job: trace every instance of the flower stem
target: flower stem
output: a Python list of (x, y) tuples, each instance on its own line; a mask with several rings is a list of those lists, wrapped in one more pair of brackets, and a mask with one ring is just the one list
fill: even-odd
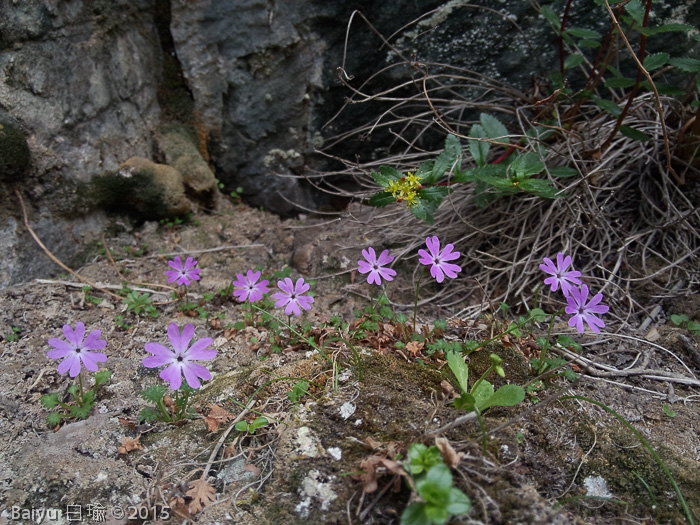
[(563, 308), (557, 312), (551, 315), (547, 337), (542, 347), (539, 360), (538, 375), (544, 373), (546, 367), (544, 362), (548, 349), (550, 345), (550, 340), (553, 328), (555, 316), (560, 315), (565, 312)]
[(420, 284), (423, 274), (423, 272), (421, 272), (418, 278), (416, 289), (416, 293), (414, 303), (413, 324), (413, 331), (415, 334), (416, 328), (416, 320), (417, 310), (418, 300), (419, 294)]
[(78, 404), (81, 408), (84, 406), (83, 389), (82, 380), (82, 372), (78, 374), (78, 396), (76, 396), (76, 400)]

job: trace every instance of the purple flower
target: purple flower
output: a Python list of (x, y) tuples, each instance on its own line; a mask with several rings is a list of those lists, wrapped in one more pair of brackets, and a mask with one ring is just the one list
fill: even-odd
[(600, 334), (599, 327), (605, 327), (605, 323), (594, 314), (603, 314), (609, 311), (609, 307), (604, 305), (599, 304), (603, 297), (602, 293), (598, 293), (587, 303), (589, 292), (587, 285), (582, 285), (580, 289), (576, 287), (571, 287), (570, 294), (567, 298), (568, 305), (565, 309), (565, 312), (573, 316), (569, 321), (569, 326), (575, 327), (579, 333), (584, 333), (584, 327), (583, 322), (585, 321), (594, 333)]
[(300, 309), (310, 310), (311, 305), (314, 301), (313, 297), (306, 296), (302, 295), (310, 289), (310, 285), (304, 282), (304, 278), (299, 278), (294, 285), (291, 279), (287, 277), (282, 281), (278, 281), (277, 285), (281, 292), (274, 294), (271, 299), (278, 301), (275, 304), (275, 308), (280, 308), (286, 305), (285, 313), (288, 316), (293, 313), (296, 317), (302, 314)]
[(577, 278), (581, 276), (581, 273), (573, 270), (567, 271), (572, 261), (571, 257), (567, 255), (566, 257), (560, 252), (556, 256), (557, 262), (556, 266), (548, 257), (543, 258), (544, 264), (540, 264), (539, 268), (544, 272), (552, 276), (544, 280), (546, 285), (551, 285), (551, 291), (555, 292), (560, 284), (564, 296), (568, 298), (575, 285), (582, 285), (581, 281)]
[(195, 330), (192, 324), (186, 324), (181, 333), (176, 323), (171, 323), (168, 328), (168, 336), (174, 352), (157, 343), (149, 343), (145, 344), (145, 350), (154, 355), (143, 358), (143, 365), (148, 368), (154, 368), (166, 365), (170, 365), (160, 372), (159, 376), (170, 384), (171, 390), (178, 390), (182, 383), (183, 373), (189, 387), (197, 390), (201, 385), (199, 379), (207, 380), (211, 379), (211, 374), (206, 367), (192, 362), (196, 360), (203, 361), (213, 359), (218, 353), (214, 350), (206, 350), (212, 342), (212, 338), (203, 338), (188, 347), (193, 338)]
[(257, 281), (261, 276), (261, 272), (248, 270), (245, 277), (241, 274), (236, 275), (237, 279), (232, 283), (235, 288), (233, 295), (241, 302), (249, 301), (251, 304), (263, 298), (263, 294), (270, 292), (266, 285), (270, 282), (267, 280)]
[(200, 269), (194, 268), (197, 264), (197, 261), (194, 261), (191, 256), (186, 259), (184, 266), (179, 256), (176, 256), (173, 261), (169, 261), (167, 265), (175, 271), (166, 271), (165, 273), (168, 278), (168, 283), (176, 282), (178, 286), (189, 286), (191, 282), (200, 280)]
[(83, 322), (77, 322), (75, 331), (68, 325), (63, 325), (63, 333), (67, 342), (53, 337), (47, 343), (55, 349), (46, 352), (48, 357), (54, 359), (60, 359), (65, 358), (57, 367), (59, 374), (63, 374), (70, 369), (70, 377), (75, 377), (81, 372), (81, 361), (87, 370), (93, 372), (98, 372), (97, 362), (105, 362), (108, 358), (102, 353), (89, 351), (94, 350), (100, 350), (106, 347), (106, 341), (98, 339), (102, 333), (98, 330), (92, 330), (83, 343), (85, 328)]
[(447, 262), (459, 259), (460, 253), (455, 251), (453, 244), (447, 244), (440, 253), (440, 242), (437, 236), (426, 238), (426, 243), (429, 253), (421, 248), (418, 252), (420, 256), (419, 262), (424, 265), (431, 266), (430, 271), (431, 275), (436, 279), (438, 283), (442, 283), (444, 279), (445, 275), (450, 278), (456, 278), (458, 272), (461, 272), (461, 266)]
[(388, 250), (383, 250), (378, 259), (373, 248), (370, 247), (366, 250), (362, 250), (362, 254), (366, 261), (362, 260), (358, 260), (359, 272), (362, 274), (369, 273), (366, 281), (370, 284), (380, 285), (382, 278), (388, 281), (392, 281), (397, 272), (389, 268), (384, 268), (384, 266), (392, 262), (395, 257), (388, 255)]

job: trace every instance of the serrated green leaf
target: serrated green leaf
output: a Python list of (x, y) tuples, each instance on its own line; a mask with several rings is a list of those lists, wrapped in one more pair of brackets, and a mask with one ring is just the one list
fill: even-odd
[(632, 0), (626, 4), (625, 9), (628, 15), (640, 26), (642, 26), (644, 17), (644, 13), (645, 9), (640, 0)]
[(473, 180), (491, 184), (495, 181), (500, 180), (507, 180), (506, 171), (507, 173), (507, 166), (500, 164), (488, 165), (470, 170), (465, 173)]
[(105, 384), (108, 382), (112, 375), (112, 371), (108, 370), (104, 370), (94, 374), (94, 377), (96, 386), (100, 386)]
[(459, 354), (452, 352), (446, 354), (447, 364), (455, 376), (458, 382), (461, 391), (465, 393), (469, 391), (468, 379), (469, 375), (468, 367), (464, 361), (463, 357)]
[(567, 57), (564, 62), (564, 69), (567, 70), (574, 68), (580, 65), (584, 62), (584, 57), (579, 54), (574, 54)]
[(452, 190), (452, 188), (445, 186), (430, 186), (432, 187), (424, 188), (418, 191), (418, 194), (421, 200), (434, 201), (439, 204)]
[(627, 88), (632, 87), (635, 83), (635, 79), (625, 78), (608, 78), (604, 84), (606, 88)]
[(138, 416), (139, 422), (147, 422), (152, 423), (161, 420), (161, 413), (155, 409), (150, 407), (146, 407), (140, 411)]
[(542, 179), (527, 179), (518, 183), (518, 188), (526, 192), (535, 194), (540, 197), (551, 199), (557, 198), (562, 196), (564, 194), (558, 195), (558, 190), (554, 187), (550, 181)]
[(435, 201), (425, 200), (421, 199), (414, 205), (410, 207), (410, 209), (414, 216), (420, 220), (424, 221), (428, 224), (432, 225), (434, 221), (434, 214), (438, 207), (438, 203)]
[(381, 191), (371, 196), (367, 202), (369, 206), (380, 207), (384, 207), (396, 201), (396, 199), (389, 193), (385, 191)]
[[(478, 167), (481, 167), (485, 165), (490, 148), (490, 143), (472, 140), (468, 140), (468, 148)], [(481, 125), (475, 123), (471, 128), (468, 136), (474, 138), (487, 138), (486, 134)]]
[(53, 412), (48, 414), (46, 419), (48, 428), (49, 427), (55, 427), (55, 426), (60, 424), (62, 418), (61, 415), (55, 412)]
[(535, 153), (530, 152), (525, 154), (518, 154), (508, 167), (508, 171), (511, 178), (522, 179), (542, 172), (546, 165), (540, 160), (539, 156)]
[(508, 142), (509, 140), (507, 137), (508, 133), (507, 128), (496, 118), (488, 114), (482, 113), (480, 116), (480, 120), (481, 126), (487, 138), (494, 139), (500, 142)]
[(579, 173), (576, 169), (566, 166), (557, 166), (559, 167), (549, 168), (549, 173), (552, 177), (559, 178), (569, 178), (577, 176)]
[(534, 321), (537, 322), (541, 323), (545, 322), (548, 316), (544, 311), (539, 308), (535, 308), (529, 311), (529, 318)]
[(445, 148), (435, 160), (431, 173), (426, 179), (424, 183), (426, 185), (431, 185), (436, 183), (447, 171), (452, 169), (456, 165), (460, 155), (461, 155), (461, 146), (459, 140), (456, 136), (450, 134), (446, 136), (445, 144)]
[(669, 59), (669, 63), (680, 70), (693, 73), (700, 72), (700, 60), (686, 57), (682, 58), (673, 58)]
[(503, 406), (503, 407), (516, 405), (523, 401), (525, 397), (525, 390), (520, 386), (511, 384), (509, 385), (505, 385), (500, 388), (481, 405), (482, 410), (494, 406)]
[(565, 32), (577, 38), (588, 39), (594, 40), (602, 38), (601, 34), (596, 31), (584, 28), (567, 28)]
[(155, 404), (161, 401), (165, 395), (166, 391), (165, 387), (161, 385), (154, 385), (141, 392), (140, 396), (145, 400)]
[(58, 394), (51, 394), (49, 395), (43, 395), (40, 399), (40, 403), (46, 408), (50, 410), (55, 407), (58, 403), (58, 398), (59, 398)]
[(401, 179), (403, 176), (403, 174), (395, 168), (388, 166), (382, 165), (379, 172), (372, 172), (371, 176), (375, 182), (379, 185), (383, 187), (388, 187), (391, 182)]
[(287, 396), (291, 403), (296, 403), (307, 393), (309, 385), (308, 381), (301, 380), (295, 384), (291, 391), (287, 392)]
[(610, 100), (605, 99), (595, 98), (594, 101), (597, 106), (607, 112), (616, 117), (621, 114), (621, 109), (617, 104)]
[(81, 407), (77, 406), (71, 406), (70, 409), (71, 416), (77, 419), (85, 419), (89, 416), (92, 409), (92, 405), (86, 405)]
[(558, 15), (547, 5), (541, 7), (541, 12), (542, 16), (558, 31), (559, 31), (561, 27), (561, 23)]
[(650, 136), (640, 131), (635, 129), (628, 126), (620, 126), (619, 130), (621, 134), (631, 139), (641, 141), (645, 141), (652, 140)]
[(669, 61), (670, 55), (664, 52), (652, 54), (646, 57), (643, 64), (645, 69), (648, 71), (651, 71), (659, 68), (663, 66)]

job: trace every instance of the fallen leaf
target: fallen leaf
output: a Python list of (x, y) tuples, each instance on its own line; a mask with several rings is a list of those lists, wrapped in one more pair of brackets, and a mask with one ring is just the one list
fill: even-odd
[(443, 437), (435, 437), (435, 446), (440, 450), (443, 459), (446, 465), (453, 469), (457, 467), (465, 455), (465, 452), (456, 452), (447, 439)]
[(233, 416), (220, 406), (212, 404), (209, 404), (210, 411), (204, 418), (207, 427), (210, 432), (217, 432), (220, 426), (233, 419)]
[(135, 438), (131, 438), (125, 437), (122, 438), (122, 445), (118, 449), (118, 454), (127, 454), (135, 450), (142, 450), (142, 447), (139, 442), (140, 435)]
[(191, 520), (193, 516), (189, 511), (186, 504), (184, 499), (180, 497), (172, 497), (168, 502), (168, 504), (172, 512), (172, 513), (176, 515), (184, 520)]
[(371, 456), (360, 462), (360, 467), (364, 473), (353, 477), (362, 481), (364, 493), (371, 493), (377, 490), (378, 486), (377, 478), (386, 473), (390, 473), (407, 478), (407, 474), (399, 462), (378, 456)]
[(425, 344), (425, 342), (410, 341), (406, 346), (406, 350), (412, 354), (414, 358), (417, 357), (423, 348)]
[(135, 430), (136, 426), (134, 422), (129, 420), (125, 418), (119, 417), (118, 419), (119, 423), (125, 426), (131, 430)]
[(256, 477), (260, 476), (261, 472), (261, 470), (255, 465), (251, 463), (246, 463), (244, 467), (244, 471), (249, 472), (250, 472)]
[(205, 479), (200, 479), (189, 483), (191, 489), (186, 492), (186, 496), (193, 498), (188, 507), (191, 514), (196, 514), (199, 512), (205, 507), (215, 500), (216, 491)]

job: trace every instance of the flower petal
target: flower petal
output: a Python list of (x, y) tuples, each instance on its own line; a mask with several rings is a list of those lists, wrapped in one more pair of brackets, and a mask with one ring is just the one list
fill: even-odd
[(207, 347), (212, 344), (213, 340), (212, 338), (202, 338), (194, 343), (190, 348), (187, 353), (187, 360), (208, 360), (212, 359), (217, 355), (217, 351), (212, 349), (208, 350)]
[(47, 357), (54, 359), (58, 359), (62, 358), (66, 356), (75, 350), (69, 344), (62, 340), (53, 338), (48, 341), (48, 344), (55, 348), (47, 352)]
[(182, 365), (178, 364), (173, 364), (160, 372), (159, 377), (170, 384), (170, 388), (173, 390), (178, 390), (182, 383)]

